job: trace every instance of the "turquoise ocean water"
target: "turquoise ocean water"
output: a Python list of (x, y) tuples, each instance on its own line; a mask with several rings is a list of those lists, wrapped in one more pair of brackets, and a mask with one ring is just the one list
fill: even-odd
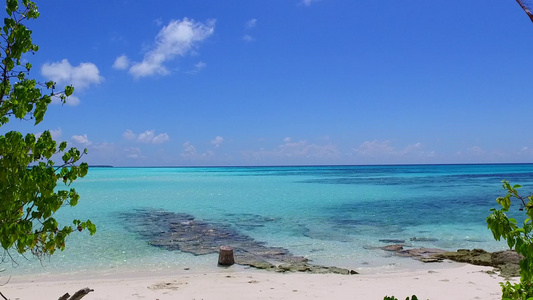
[[(501, 185), (502, 178), (523, 185), (522, 194), (533, 193), (533, 165), (529, 164), (493, 165), (438, 165), (370, 166), (268, 167), (158, 168), (91, 168), (89, 174), (74, 185), (83, 198), (75, 208), (64, 208), (58, 216), (58, 220), (90, 219), (99, 226), (97, 234), (91, 237), (85, 232), (75, 233), (69, 238), (66, 249), (41, 263), (33, 259), (19, 258), (17, 267), (7, 262), (3, 264), (6, 274), (109, 273), (142, 270), (156, 271), (189, 268), (207, 269), (216, 267), (216, 255), (198, 256), (154, 247), (137, 235), (121, 217), (123, 213), (146, 208), (191, 214), (199, 220), (231, 226), (236, 230), (268, 245), (287, 248), (294, 254), (307, 257), (317, 264), (331, 265), (370, 272), (408, 269), (419, 265), (409, 259), (395, 257), (375, 247), (387, 245), (380, 239), (399, 239), (414, 247), (431, 247), (453, 250), (464, 248), (505, 249), (505, 242), (495, 242), (485, 223), (490, 207), (496, 207), (495, 198), (504, 194)], [(413, 237), (428, 239), (432, 241), (409, 241)]]

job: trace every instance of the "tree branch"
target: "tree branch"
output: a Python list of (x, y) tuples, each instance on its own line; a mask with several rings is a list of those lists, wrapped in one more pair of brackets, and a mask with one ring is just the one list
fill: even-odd
[(532, 22), (533, 22), (533, 14), (529, 9), (523, 2), (523, 0), (516, 0), (516, 1), (529, 17)]
[(8, 300), (4, 295), (0, 292), (0, 297), (1, 295), (3, 299)]
[(89, 293), (94, 291), (93, 289), (85, 288), (76, 292), (74, 295), (70, 296), (69, 292), (65, 294), (58, 299), (59, 300), (79, 300), (81, 299)]

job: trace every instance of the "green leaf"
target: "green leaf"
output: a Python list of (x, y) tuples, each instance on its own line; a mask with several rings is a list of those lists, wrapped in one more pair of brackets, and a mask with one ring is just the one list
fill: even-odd
[(12, 16), (12, 12), (15, 12), (18, 8), (18, 0), (7, 0), (6, 3), (6, 10), (9, 16)]
[(67, 97), (72, 95), (72, 94), (74, 91), (74, 87), (72, 86), (66, 86), (65, 89), (65, 94)]

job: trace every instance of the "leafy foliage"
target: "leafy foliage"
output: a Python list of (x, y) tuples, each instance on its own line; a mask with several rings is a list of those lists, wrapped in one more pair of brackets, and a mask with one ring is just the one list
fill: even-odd
[[(513, 249), (524, 257), (520, 262), (520, 283), (514, 284), (507, 282), (501, 284), (503, 293), (502, 299), (533, 300), (533, 246), (531, 233), (533, 228), (532, 222), (533, 212), (533, 195), (525, 197), (519, 195), (517, 189), (521, 188), (520, 184), (511, 186), (509, 182), (504, 180), (502, 183), (503, 188), (508, 193), (503, 197), (498, 197), (496, 202), (501, 205), (501, 209), (492, 208), (491, 213), (487, 219), (488, 228), (492, 231), (494, 238), (498, 241), (503, 238), (507, 243), (510, 249)], [(520, 201), (521, 211), (525, 211), (526, 217), (521, 227), (518, 226), (518, 221), (514, 218), (509, 218), (507, 214), (511, 206), (513, 197)]]
[(501, 283), (502, 289), (502, 300), (533, 300), (533, 297), (530, 296), (533, 295), (533, 289), (531, 284), (523, 284), (522, 282), (513, 284), (509, 282), (504, 282), (506, 283)]
[[(53, 140), (49, 131), (45, 131), (38, 136), (31, 134), (24, 135), (16, 131), (10, 131), (0, 136), (0, 244), (7, 254), (13, 249), (20, 253), (30, 252), (38, 257), (51, 254), (57, 249), (64, 250), (66, 237), (76, 229), (80, 231), (87, 229), (91, 235), (95, 233), (96, 227), (89, 221), (74, 220), (72, 225), (61, 227), (53, 216), (63, 206), (76, 206), (80, 197), (75, 189), (69, 187), (71, 183), (79, 177), (84, 177), (88, 171), (87, 163), (76, 164), (87, 150), (81, 152), (75, 148), (67, 149), (67, 143), (62, 141), (59, 145)], [(34, 2), (27, 0), (6, 0), (6, 11), (8, 16), (0, 29), (0, 69), (2, 81), (0, 85), (0, 127), (6, 127), (10, 119), (33, 120), (36, 125), (41, 122), (52, 99), (57, 98), (64, 104), (68, 96), (75, 90), (71, 85), (59, 92), (55, 92), (55, 83), (50, 81), (40, 85), (36, 80), (27, 78), (32, 67), (30, 63), (23, 64), (23, 55), (27, 53), (35, 53), (39, 47), (32, 43), (32, 31), (25, 26), (24, 22), (39, 17), (38, 8)], [(61, 157), (61, 163), (56, 165), (53, 158)], [(62, 181), (65, 189), (57, 188), (58, 181)], [(41, 89), (47, 90), (44, 95)]]

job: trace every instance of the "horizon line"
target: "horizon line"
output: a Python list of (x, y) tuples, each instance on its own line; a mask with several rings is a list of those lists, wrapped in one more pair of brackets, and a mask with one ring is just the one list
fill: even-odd
[(528, 165), (533, 165), (532, 161), (522, 163), (416, 163), (378, 164), (307, 164), (309, 165), (301, 164), (273, 165), (193, 165), (189, 166), (185, 165), (179, 166), (174, 165), (162, 166), (137, 166), (133, 165), (129, 166), (117, 166), (100, 164), (90, 165), (89, 163), (89, 168), (248, 168), (271, 167), (368, 167), (391, 166), (452, 166), (471, 165), (469, 166), (478, 165)]

